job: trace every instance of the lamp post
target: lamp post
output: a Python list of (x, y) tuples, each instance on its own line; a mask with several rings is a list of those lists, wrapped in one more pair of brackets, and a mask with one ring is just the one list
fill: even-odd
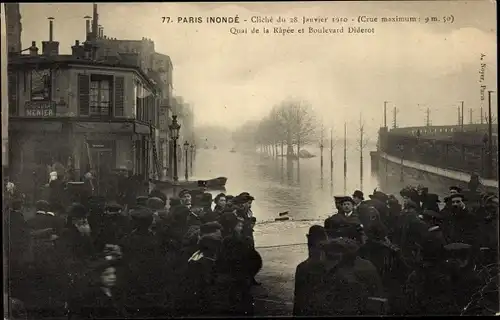
[(192, 143), (190, 147), (190, 153), (191, 151), (190, 158), (190, 169), (192, 173), (193, 171), (193, 165), (194, 149), (194, 143)]
[(183, 146), (185, 153), (185, 179), (187, 182), (188, 178), (188, 156), (189, 146), (190, 146), (188, 142), (186, 140)]
[(172, 118), (172, 122), (169, 126), (170, 133), (172, 141), (173, 151), (173, 175), (174, 182), (178, 182), (177, 163), (177, 140), (179, 137), (179, 133), (180, 127), (181, 127), (177, 121), (177, 116), (173, 114)]

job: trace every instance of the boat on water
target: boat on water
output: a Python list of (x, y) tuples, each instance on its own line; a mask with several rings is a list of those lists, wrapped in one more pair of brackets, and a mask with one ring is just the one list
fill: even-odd
[(175, 186), (189, 190), (197, 190), (201, 188), (204, 188), (208, 190), (221, 190), (225, 189), (225, 186), (227, 182), (228, 178), (224, 177), (213, 178), (215, 179), (204, 180), (182, 181), (175, 182), (171, 180), (157, 180), (151, 179), (151, 182), (157, 187), (161, 189), (165, 189), (170, 188)]
[(235, 153), (236, 152), (235, 148), (233, 148), (229, 151), (232, 153)]

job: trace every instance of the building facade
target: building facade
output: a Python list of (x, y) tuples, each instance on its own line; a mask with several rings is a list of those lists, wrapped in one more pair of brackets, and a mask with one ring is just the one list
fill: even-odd
[(10, 123), (9, 132), (11, 140), (11, 172), (19, 183), (33, 181), (33, 175), (40, 179), (46, 167), (54, 162), (58, 162), (73, 170), (75, 179), (92, 169), (100, 177), (108, 176), (115, 168), (124, 167), (145, 178), (153, 175), (153, 146), (158, 126), (158, 87), (138, 66), (88, 60), (81, 57), (80, 45), (75, 44), (72, 55), (48, 55), (38, 56), (32, 49), (30, 56), (19, 56), (10, 60), (8, 71), (9, 83)]

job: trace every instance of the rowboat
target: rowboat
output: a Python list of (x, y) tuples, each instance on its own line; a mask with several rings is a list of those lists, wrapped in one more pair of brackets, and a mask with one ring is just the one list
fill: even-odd
[(173, 187), (178, 187), (183, 188), (189, 190), (193, 190), (203, 188), (210, 190), (220, 190), (224, 189), (228, 178), (224, 177), (220, 177), (212, 179), (206, 180), (182, 181), (175, 182), (171, 180), (150, 180), (157, 187), (161, 189), (165, 189)]

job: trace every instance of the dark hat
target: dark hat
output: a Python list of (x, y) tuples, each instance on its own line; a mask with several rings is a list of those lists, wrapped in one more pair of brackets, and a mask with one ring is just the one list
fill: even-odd
[(436, 194), (430, 193), (432, 194), (428, 194), (426, 195), (426, 199), (425, 201), (429, 203), (433, 202), (436, 203), (440, 203), (441, 201), (439, 200), (439, 196)]
[(50, 210), (50, 205), (47, 201), (43, 200), (38, 200), (35, 205), (37, 211), (43, 211), (45, 212)]
[(355, 190), (352, 196), (354, 199), (354, 197), (364, 200), (364, 196), (363, 192), (359, 190)]
[(389, 199), (389, 197), (384, 193), (380, 191), (375, 190), (372, 195), (369, 195), (370, 199), (375, 199), (379, 200), (383, 202), (387, 202)]
[(163, 202), (165, 205), (168, 199), (166, 195), (158, 189), (154, 189), (150, 192), (149, 197), (150, 198), (155, 197), (160, 198)]
[(413, 198), (417, 196), (419, 196), (418, 195), (417, 191), (414, 188), (406, 187), (400, 191), (400, 195), (403, 197)]
[(161, 198), (157, 197), (152, 197), (147, 200), (147, 207), (154, 210), (159, 210), (164, 208), (165, 206), (165, 204)]
[(318, 243), (318, 242), (327, 240), (327, 234), (325, 228), (319, 225), (314, 225), (309, 228), (309, 231), (307, 235), (308, 242)]
[(248, 193), (246, 192), (244, 192), (240, 194), (235, 198), (239, 198), (239, 203), (244, 203), (246, 202), (255, 200), (255, 198)]
[(424, 210), (422, 213), (423, 216), (425, 217), (437, 219), (442, 220), (443, 218), (443, 216), (439, 213), (432, 210)]
[(69, 208), (68, 212), (68, 216), (72, 218), (83, 218), (87, 217), (87, 209), (82, 204), (78, 203), (73, 203)]
[(450, 251), (465, 251), (470, 250), (472, 246), (468, 244), (462, 243), (452, 243), (445, 246), (444, 247), (445, 250)]
[(444, 198), (444, 201), (447, 202), (451, 201), (454, 198), (459, 198), (463, 201), (465, 201), (465, 197), (464, 195), (460, 193), (455, 193), (457, 194), (450, 195)]
[(136, 205), (142, 206), (146, 206), (147, 204), (148, 197), (146, 196), (140, 196), (136, 197)]
[(189, 190), (185, 189), (184, 189), (180, 191), (179, 194), (179, 198), (181, 198), (186, 194), (191, 194)]
[(240, 196), (250, 196), (250, 193), (246, 192), (243, 192), (238, 195)]
[(145, 219), (152, 219), (153, 217), (153, 212), (148, 208), (135, 208), (131, 210), (130, 214), (131, 218), (140, 220)]
[(205, 223), (200, 226), (200, 235), (203, 235), (213, 233), (223, 228), (222, 227), (220, 223), (214, 221), (213, 222), (209, 222)]
[(226, 195), (226, 200), (230, 200), (234, 199), (234, 196), (232, 195)]
[(256, 217), (252, 216), (250, 219), (250, 220), (252, 223), (256, 223), (257, 220)]
[(341, 204), (345, 203), (346, 202), (350, 202), (354, 204), (355, 204), (354, 199), (353, 201), (352, 197), (348, 196), (345, 196), (341, 198), (339, 202)]
[(334, 196), (334, 202), (336, 203), (340, 203), (340, 201), (345, 197), (343, 196)]
[(226, 197), (226, 199), (227, 199), (226, 195), (224, 193), (220, 193), (215, 197), (214, 202), (218, 202), (218, 200), (222, 197)]
[(115, 201), (111, 201), (105, 204), (105, 209), (109, 211), (118, 211), (123, 210), (123, 206), (118, 203)]
[(324, 241), (320, 243), (320, 248), (324, 251), (328, 253), (337, 253), (337, 252), (346, 254), (351, 255), (355, 255), (358, 251), (360, 247), (354, 240), (348, 238), (342, 237), (338, 237), (340, 238), (331, 239)]
[(454, 190), (458, 192), (459, 193), (463, 192), (462, 191), (462, 189), (460, 187), (456, 186), (450, 186), (449, 189), (450, 191)]

